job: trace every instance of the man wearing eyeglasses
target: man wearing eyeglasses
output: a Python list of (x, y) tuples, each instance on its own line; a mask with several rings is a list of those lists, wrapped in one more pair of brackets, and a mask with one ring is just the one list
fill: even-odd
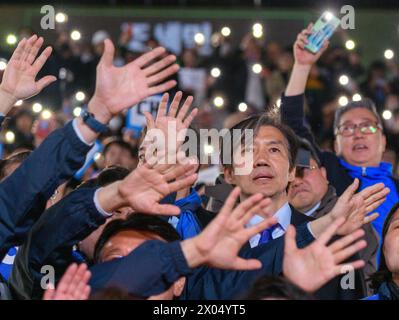
[[(288, 200), (290, 204), (295, 210), (313, 218), (317, 219), (327, 214), (332, 210), (338, 199), (335, 188), (331, 185), (327, 179), (327, 174), (326, 170), (322, 165), (316, 151), (306, 139), (299, 139), (299, 147), (296, 159), (296, 175), (294, 180), (288, 185)], [(360, 252), (360, 257), (367, 263), (362, 271), (365, 279), (366, 279), (377, 271), (377, 265), (376, 258), (379, 245), (379, 238), (374, 228), (371, 224), (367, 224), (363, 226), (365, 233), (365, 239), (367, 243), (367, 247)], [(366, 289), (371, 293), (371, 288)]]
[(304, 93), (309, 73), (313, 65), (327, 48), (328, 43), (324, 44), (323, 48), (315, 55), (305, 50), (309, 30), (305, 29), (298, 36), (293, 48), (295, 59), (295, 63), (286, 90), (283, 95), (280, 109), (282, 122), (290, 126), (297, 135), (310, 141), (327, 173), (327, 179), (336, 190), (339, 197), (356, 177), (360, 180), (359, 190), (381, 182), (391, 190), (386, 199), (376, 210), (380, 216), (372, 222), (377, 232), (381, 235), (384, 220), (393, 205), (399, 201), (399, 180), (393, 177), (391, 164), (382, 162), (382, 156), (386, 146), (386, 138), (383, 132), (381, 119), (372, 101), (364, 98), (360, 101), (350, 103), (344, 107), (338, 108), (335, 115), (334, 126), (335, 141), (334, 143), (335, 153), (322, 151), (317, 145), (310, 129), (305, 119), (304, 110)]

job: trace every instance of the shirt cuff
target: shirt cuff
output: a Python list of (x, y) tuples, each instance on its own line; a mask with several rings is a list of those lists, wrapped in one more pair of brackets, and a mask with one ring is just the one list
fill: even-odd
[(100, 213), (106, 218), (110, 217), (114, 214), (113, 213), (109, 213), (104, 210), (99, 203), (97, 195), (98, 191), (102, 188), (100, 188), (96, 190), (94, 196), (94, 202), (95, 206), (99, 213)]
[(78, 127), (77, 124), (78, 119), (76, 117), (74, 120), (73, 118), (72, 125), (74, 130), (79, 139), (84, 143), (89, 146), (91, 146), (95, 143), (91, 143), (91, 144), (86, 141), (83, 137), (83, 136)]
[(307, 225), (306, 225), (309, 232), (313, 237), (313, 238), (317, 239), (316, 238), (312, 231), (310, 226), (310, 222), (308, 222)]

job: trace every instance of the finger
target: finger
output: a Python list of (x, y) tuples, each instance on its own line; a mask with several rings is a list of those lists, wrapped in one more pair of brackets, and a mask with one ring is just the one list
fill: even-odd
[(309, 23), (306, 30), (307, 34), (311, 34), (312, 33), (313, 23), (311, 23), (313, 22)]
[(71, 296), (73, 296), (75, 292), (83, 280), (84, 280), (85, 274), (87, 270), (87, 265), (83, 263), (79, 265), (76, 271), (69, 282), (65, 293)]
[(159, 85), (152, 87), (148, 89), (148, 96), (154, 95), (159, 93), (168, 91), (174, 87), (176, 86), (177, 82), (174, 80), (170, 80), (168, 81), (163, 83)]
[(149, 112), (145, 111), (144, 113), (143, 111), (144, 117), (145, 115), (147, 130), (149, 130), (155, 128), (155, 122), (152, 116)]
[(337, 252), (342, 249), (349, 245), (358, 239), (364, 236), (365, 232), (363, 231), (365, 230), (359, 229), (346, 236), (335, 241), (330, 246), (329, 244), (329, 248), (333, 253)]
[(276, 218), (272, 217), (271, 218), (267, 218), (265, 219), (261, 222), (253, 226), (246, 229), (245, 230), (247, 234), (246, 235), (247, 238), (246, 239), (248, 240), (254, 236), (254, 235), (258, 234), (263, 231), (269, 228), (274, 225), (278, 222)]
[(88, 284), (89, 281), (91, 277), (91, 272), (86, 269), (83, 273), (81, 278), (80, 279), (77, 283), (76, 287), (73, 293), (75, 297), (75, 299), (78, 299), (82, 292)]
[(173, 117), (175, 117), (181, 100), (183, 93), (180, 91), (178, 91), (175, 95), (168, 111), (168, 116)]
[(168, 56), (157, 62), (151, 65), (144, 69), (143, 70), (143, 71), (146, 76), (150, 76), (157, 73), (173, 63), (174, 62), (176, 61), (176, 56), (174, 55), (168, 55)]
[(51, 54), (52, 52), (52, 47), (48, 46), (35, 61), (32, 66), (32, 69), (35, 75), (42, 69), (43, 65), (44, 65)]
[(184, 118), (185, 118), (188, 111), (192, 104), (193, 100), (193, 96), (188, 96), (185, 101), (183, 105), (180, 109), (177, 115), (176, 114), (176, 118), (182, 121), (183, 123)]
[(174, 74), (179, 70), (179, 65), (175, 64), (172, 65), (159, 73), (158, 73), (147, 78), (147, 84), (148, 86), (152, 86), (157, 84), (173, 75)]
[(31, 48), (27, 58), (27, 62), (28, 62), (30, 66), (34, 61), (38, 53), (44, 42), (44, 39), (41, 37), (37, 39)]
[(389, 194), (390, 190), (389, 188), (385, 188), (377, 192), (372, 194), (368, 197), (365, 199), (365, 203), (367, 207), (368, 206), (372, 204), (372, 203), (380, 200), (384, 198)]
[(166, 49), (162, 47), (158, 47), (146, 53), (141, 56), (132, 62), (134, 63), (141, 68), (142, 68), (148, 64), (153, 60), (157, 58), (166, 52)]
[(186, 118), (183, 123), (186, 129), (187, 128), (188, 128), (191, 124), (194, 119), (198, 113), (198, 108), (196, 108), (191, 111), (191, 112)]
[(28, 57), (34, 43), (37, 39), (37, 35), (33, 35), (28, 39), (24, 48), (24, 51), (22, 52), (21, 61), (26, 61)]
[(237, 257), (231, 267), (232, 270), (254, 270), (259, 269), (262, 267), (262, 263), (259, 260), (255, 259), (248, 259), (248, 260), (238, 257)]
[(99, 63), (98, 66), (103, 66), (101, 65), (108, 67), (113, 66), (113, 62), (115, 50), (115, 48), (111, 40), (109, 39), (105, 39), (104, 42), (104, 51), (102, 55)]
[(379, 213), (374, 213), (370, 215), (365, 217), (363, 221), (363, 224), (365, 224), (369, 223), (373, 221), (379, 217)]
[(285, 240), (284, 238), (285, 243), (284, 250), (284, 254), (292, 253), (296, 251), (298, 249), (296, 241), (296, 230), (294, 226), (293, 225), (289, 225), (285, 234)]
[(164, 204), (158, 204), (154, 206), (154, 210), (153, 212), (149, 212), (151, 213), (159, 215), (179, 215), (181, 211), (180, 212), (180, 208), (174, 205)]
[(359, 184), (359, 181), (356, 177), (353, 182), (344, 192), (341, 197), (343, 197), (349, 201), (355, 193), (358, 188)]
[(263, 195), (259, 193), (254, 195), (253, 195), (242, 202), (233, 210), (232, 215), (237, 219), (239, 219), (245, 215), (247, 211), (248, 211), (254, 207), (262, 198), (263, 200)]
[(56, 289), (52, 289), (48, 288), (49, 289), (46, 289), (43, 296), (43, 300), (54, 300), (55, 290)]
[(57, 80), (58, 79), (54, 76), (49, 76), (51, 75), (47, 76), (46, 76), (40, 79), (36, 82), (36, 85), (39, 91), (39, 92), (43, 90), (46, 87)]
[(266, 208), (271, 204), (271, 200), (269, 198), (265, 198), (258, 204), (254, 207), (249, 209), (242, 218), (242, 221), (240, 221), (244, 224), (247, 224), (254, 215), (257, 214), (264, 213), (265, 209)]
[(373, 211), (377, 208), (383, 203), (386, 201), (386, 198), (382, 198), (382, 199), (375, 202), (365, 208), (365, 213), (368, 213)]
[(379, 192), (380, 191), (384, 189), (385, 185), (382, 183), (379, 183), (375, 184), (366, 188), (359, 192), (360, 195), (366, 200), (372, 195)]
[(337, 219), (328, 227), (326, 229), (316, 241), (319, 241), (322, 245), (326, 245), (329, 242), (333, 235), (335, 235), (338, 229), (338, 228), (347, 220), (343, 217)]
[(79, 300), (88, 300), (89, 296), (90, 296), (91, 288), (89, 285), (85, 285), (87, 286), (83, 289), (79, 298)]
[(178, 191), (184, 188), (190, 187), (194, 184), (197, 179), (197, 174), (193, 174), (180, 180), (180, 179), (169, 184), (170, 193)]
[(356, 261), (340, 265), (334, 267), (334, 272), (336, 276), (338, 276), (344, 274), (348, 272), (348, 270), (354, 270), (363, 268), (365, 266), (365, 262), (362, 260), (356, 260)]
[(165, 116), (167, 112), (167, 104), (169, 100), (169, 95), (168, 93), (164, 93), (161, 99), (161, 101), (159, 105), (157, 114), (156, 119), (157, 120), (161, 117)]
[(339, 251), (334, 254), (334, 260), (336, 264), (338, 264), (346, 260), (351, 257), (356, 253), (363, 249), (367, 246), (367, 242), (364, 240), (360, 240), (354, 244)]
[(10, 59), (10, 61), (17, 61), (21, 60), (22, 56), (23, 51), (24, 52), (27, 40), (26, 38), (23, 38), (19, 43), (17, 47), (14, 51)]

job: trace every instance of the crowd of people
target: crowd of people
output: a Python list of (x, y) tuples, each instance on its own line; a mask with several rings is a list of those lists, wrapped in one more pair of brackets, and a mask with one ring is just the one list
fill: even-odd
[[(121, 39), (118, 50), (104, 32), (96, 35), (97, 54), (84, 67), (67, 43), (62, 41), (54, 46), (56, 57), (80, 75), (70, 85), (84, 86), (91, 97), (79, 116), (74, 117), (66, 112), (41, 125), (39, 120), (32, 135), (33, 117), (23, 107), (12, 119), (19, 136), (0, 162), (0, 250), (3, 261), (0, 289), (1, 299), (80, 299), (178, 299), (183, 300), (222, 299), (364, 299), (395, 300), (399, 299), (399, 181), (394, 174), (394, 164), (382, 161), (391, 137), (380, 115), (382, 109), (395, 95), (394, 83), (384, 86), (383, 95), (374, 85), (380, 75), (381, 69), (373, 69), (363, 88), (365, 95), (341, 107), (330, 108), (333, 77), (343, 71), (352, 77), (361, 76), (363, 70), (353, 52), (348, 57), (338, 48), (329, 49), (328, 40), (316, 55), (305, 50), (312, 24), (299, 33), (292, 49), (283, 51), (276, 43), (268, 44), (266, 57), (256, 38), (246, 38), (240, 52), (229, 51), (222, 45), (212, 58), (220, 62), (223, 77), (206, 80), (204, 92), (193, 92), (187, 87), (182, 91), (176, 90), (181, 70), (200, 67), (195, 50), (185, 50), (180, 68), (177, 58), (152, 41), (147, 52), (139, 55), (124, 49)], [(21, 40), (9, 60), (0, 85), (0, 122), (4, 120), (17, 102), (38, 95), (44, 88), (60, 81), (45, 69), (51, 60), (52, 46), (41, 50), (44, 38), (33, 35)], [(183, 148), (191, 132), (215, 127), (226, 127), (226, 135), (232, 142), (229, 150), (222, 144), (218, 174), (212, 186), (198, 183), (200, 175), (210, 167), (202, 162), (201, 148), (192, 154)], [(163, 94), (155, 115), (145, 112), (146, 126), (138, 138), (120, 125), (127, 110), (155, 94)], [(205, 101), (222, 87), (229, 101), (230, 111), (234, 111), (222, 126), (214, 123)], [(88, 156), (100, 139), (103, 146), (100, 159), (86, 166)], [(261, 61), (268, 71), (258, 75), (250, 71), (253, 61)], [(66, 110), (68, 85), (63, 83), (60, 108)], [(235, 112), (234, 106), (244, 100), (250, 108), (244, 112)], [(166, 139), (163, 144), (154, 139), (153, 132), (161, 133)], [(240, 158), (251, 155), (243, 174)], [(281, 101), (278, 108), (264, 108), (277, 99)], [(252, 132), (252, 143), (247, 144), (244, 132)], [(325, 137), (333, 138), (333, 147), (326, 148)], [(226, 161), (225, 153), (231, 154), (231, 161)], [(238, 140), (234, 138), (236, 131), (241, 132)], [(307, 100), (310, 118), (305, 112)]]

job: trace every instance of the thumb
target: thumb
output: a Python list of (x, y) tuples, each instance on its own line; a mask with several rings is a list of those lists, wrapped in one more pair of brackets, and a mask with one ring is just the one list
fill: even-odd
[(113, 44), (111, 40), (109, 39), (105, 39), (104, 42), (104, 51), (100, 61), (100, 64), (104, 64), (106, 66), (111, 66), (113, 65), (113, 61), (115, 49)]
[(285, 249), (284, 247), (285, 254), (290, 253), (291, 253), (297, 250), (296, 237), (296, 232), (295, 228), (291, 225), (290, 224), (285, 235)]
[(149, 112), (145, 111), (147, 112), (143, 112), (144, 115), (146, 120), (147, 130), (148, 131), (150, 129), (155, 128), (155, 122), (152, 116)]

